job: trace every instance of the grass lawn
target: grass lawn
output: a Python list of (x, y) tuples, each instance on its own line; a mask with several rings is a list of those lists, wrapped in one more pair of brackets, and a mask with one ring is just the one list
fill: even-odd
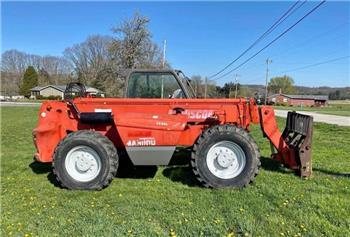
[(324, 107), (299, 107), (279, 106), (274, 106), (275, 109), (289, 110), (304, 111), (316, 112), (318, 113), (335, 115), (344, 116), (350, 116), (350, 105), (349, 103), (337, 104), (330, 103), (328, 106)]
[[(2, 108), (1, 138), (1, 236), (151, 236), (350, 236), (350, 128), (316, 123), (314, 127), (314, 144), (313, 148), (314, 174), (312, 179), (303, 180), (268, 158), (262, 158), (262, 167), (255, 183), (242, 190), (213, 190), (200, 187), (193, 176), (189, 167), (181, 166), (140, 169), (126, 178), (115, 178), (109, 187), (101, 191), (69, 191), (58, 187), (52, 174), (50, 166), (33, 162), (34, 147), (32, 143), (31, 131), (36, 125), (38, 108), (24, 107), (6, 107)], [(262, 136), (258, 126), (254, 126), (252, 133), (260, 148), (263, 157), (268, 157), (270, 153), (269, 144)]]

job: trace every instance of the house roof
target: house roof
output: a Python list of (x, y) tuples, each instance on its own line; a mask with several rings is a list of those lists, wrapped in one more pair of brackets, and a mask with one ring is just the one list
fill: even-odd
[(38, 91), (42, 90), (43, 87), (41, 86), (38, 86), (34, 87), (30, 90), (33, 91)]
[[(66, 87), (66, 85), (48, 85), (46, 86), (37, 86), (31, 89), (31, 91), (40, 91), (49, 87), (55, 88), (55, 89), (60, 91), (63, 92), (65, 91)], [(92, 87), (86, 86), (86, 91), (89, 92), (98, 92), (100, 93), (103, 92), (98, 89)]]
[(275, 94), (268, 97), (282, 96), (287, 97), (292, 99), (296, 99), (313, 100), (328, 100), (328, 96), (326, 95), (297, 95), (281, 94)]

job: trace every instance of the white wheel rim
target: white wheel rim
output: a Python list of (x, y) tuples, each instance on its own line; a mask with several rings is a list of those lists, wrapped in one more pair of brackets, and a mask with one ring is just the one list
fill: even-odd
[(239, 175), (243, 170), (245, 166), (246, 162), (246, 157), (244, 152), (240, 146), (233, 142), (229, 141), (222, 141), (213, 145), (209, 150), (207, 154), (206, 159), (207, 166), (211, 173), (215, 176), (222, 179), (231, 179)]
[(97, 177), (100, 172), (101, 168), (101, 161), (100, 157), (95, 150), (90, 147), (81, 145), (83, 146), (78, 146), (73, 148), (67, 153), (65, 161), (65, 167), (68, 173), (71, 177), (77, 181), (82, 182), (88, 182), (92, 180)]

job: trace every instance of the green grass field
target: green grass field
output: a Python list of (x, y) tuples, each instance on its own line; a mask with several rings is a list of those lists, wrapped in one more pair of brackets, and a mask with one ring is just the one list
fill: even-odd
[[(314, 127), (313, 157), (314, 161), (314, 176), (304, 181), (268, 158), (262, 158), (262, 167), (255, 183), (242, 190), (211, 190), (200, 187), (193, 176), (189, 167), (181, 166), (140, 169), (126, 178), (115, 178), (109, 187), (99, 192), (71, 191), (59, 188), (52, 174), (50, 166), (33, 162), (34, 147), (32, 143), (31, 131), (36, 124), (38, 108), (20, 107), (2, 107), (1, 138), (1, 236), (350, 236), (350, 128), (316, 123)], [(262, 136), (258, 126), (254, 126), (252, 133), (260, 148), (263, 157), (268, 157), (270, 153), (269, 144)]]
[(337, 103), (339, 104), (330, 103), (328, 106), (324, 107), (299, 107), (279, 106), (274, 106), (275, 109), (289, 110), (306, 111), (315, 112), (325, 114), (337, 115), (342, 116), (350, 116), (350, 103), (342, 103), (344, 104)]

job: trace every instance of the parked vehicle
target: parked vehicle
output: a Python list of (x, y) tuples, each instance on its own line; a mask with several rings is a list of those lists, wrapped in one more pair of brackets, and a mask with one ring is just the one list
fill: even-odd
[(40, 109), (38, 126), (32, 131), (37, 150), (35, 157), (38, 162), (52, 162), (53, 171), (62, 186), (71, 189), (79, 189), (100, 190), (109, 184), (118, 171), (121, 159), (129, 159), (135, 165), (168, 165), (176, 148), (180, 146), (190, 148), (192, 152), (190, 162), (195, 176), (206, 187), (216, 188), (231, 187), (243, 187), (254, 181), (260, 166), (260, 154), (258, 146), (249, 132), (251, 123), (260, 124), (263, 134), (271, 143), (275, 151), (272, 157), (295, 171), (301, 176), (310, 176), (312, 171), (311, 158), (312, 127), (313, 121), (312, 117), (293, 112), (289, 112), (284, 133), (279, 132), (273, 108), (269, 106), (258, 106), (253, 99), (196, 99), (188, 79), (180, 71), (164, 70), (133, 70), (128, 77), (125, 98), (93, 98), (85, 97), (86, 93), (83, 85), (76, 83), (68, 84), (63, 101), (48, 101), (43, 103)]

